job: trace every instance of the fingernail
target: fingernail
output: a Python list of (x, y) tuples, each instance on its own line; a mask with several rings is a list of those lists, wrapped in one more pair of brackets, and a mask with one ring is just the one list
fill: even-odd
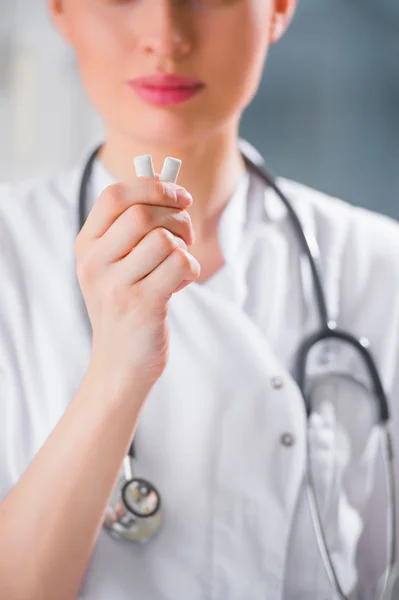
[(185, 190), (179, 187), (176, 191), (177, 200), (180, 205), (188, 207), (188, 206), (192, 204), (193, 200), (192, 196)]

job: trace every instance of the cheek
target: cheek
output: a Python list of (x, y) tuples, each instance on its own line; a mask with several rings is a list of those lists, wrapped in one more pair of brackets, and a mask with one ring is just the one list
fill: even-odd
[(92, 100), (98, 105), (99, 93), (106, 95), (123, 79), (124, 64), (129, 53), (129, 40), (133, 37), (124, 31), (119, 21), (108, 18), (104, 15), (81, 10), (72, 24), (73, 38), (80, 74), (87, 91)]
[(214, 84), (214, 89), (218, 90), (218, 94), (225, 97), (225, 102), (231, 101), (237, 103), (244, 107), (250, 102), (258, 88), (268, 50), (268, 20), (267, 13), (260, 15), (259, 12), (248, 11), (232, 22), (220, 21), (211, 26), (206, 35), (203, 46), (203, 51), (207, 56), (205, 62), (207, 66), (207, 80)]

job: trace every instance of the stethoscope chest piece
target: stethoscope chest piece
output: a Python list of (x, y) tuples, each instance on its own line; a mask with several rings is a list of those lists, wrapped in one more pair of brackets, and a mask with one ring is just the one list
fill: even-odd
[(160, 495), (156, 488), (149, 482), (143, 479), (137, 478), (119, 481), (119, 485), (117, 485), (110, 504), (107, 509), (104, 524), (105, 527), (113, 537), (125, 539), (132, 541), (146, 542), (154, 536), (160, 528), (161, 522), (161, 504)]

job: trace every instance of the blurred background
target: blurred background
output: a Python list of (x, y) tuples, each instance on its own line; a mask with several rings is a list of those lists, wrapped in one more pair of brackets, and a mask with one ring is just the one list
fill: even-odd
[[(259, 93), (242, 120), (241, 135), (257, 146), (266, 158), (270, 171), (295, 179), (353, 203), (399, 218), (399, 0), (300, 0), (297, 15), (285, 39), (272, 49)], [(102, 136), (101, 122), (89, 106), (78, 80), (73, 53), (52, 30), (46, 11), (46, 0), (0, 0), (0, 128), (2, 139), (0, 146), (0, 180), (16, 180), (69, 167), (79, 161)]]

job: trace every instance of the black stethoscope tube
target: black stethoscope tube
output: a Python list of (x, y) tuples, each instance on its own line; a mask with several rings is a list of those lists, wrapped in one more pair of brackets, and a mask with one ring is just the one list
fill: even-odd
[[(308, 260), (311, 271), (320, 323), (320, 329), (303, 341), (298, 350), (296, 379), (303, 397), (307, 418), (312, 414), (311, 399), (306, 390), (307, 364), (310, 352), (319, 341), (336, 340), (345, 342), (354, 348), (358, 353), (369, 373), (378, 410), (378, 422), (386, 436), (386, 466), (389, 509), (391, 509), (390, 520), (392, 528), (388, 551), (389, 555), (387, 578), (392, 573), (396, 555), (396, 537), (395, 490), (393, 468), (393, 451), (391, 438), (387, 426), (390, 416), (389, 405), (376, 364), (368, 348), (369, 343), (366, 338), (358, 339), (348, 332), (336, 329), (336, 322), (329, 319), (325, 293), (323, 287), (318, 248), (310, 242), (298, 216), (290, 202), (271, 176), (267, 173), (262, 164), (258, 164), (252, 160), (243, 151), (242, 155), (248, 170), (257, 175), (265, 185), (271, 187), (287, 209), (293, 229)], [(331, 585), (340, 598), (347, 599), (340, 587), (326, 542), (317, 502), (310, 466), (310, 459), (308, 455), (308, 465), (307, 488), (312, 520), (320, 551)], [(84, 168), (79, 189), (79, 232), (84, 225), (87, 200), (87, 192), (94, 162), (101, 147), (101, 144), (91, 154)], [(131, 458), (135, 458), (135, 449), (133, 441), (128, 454)], [(383, 590), (388, 589), (386, 583)]]

